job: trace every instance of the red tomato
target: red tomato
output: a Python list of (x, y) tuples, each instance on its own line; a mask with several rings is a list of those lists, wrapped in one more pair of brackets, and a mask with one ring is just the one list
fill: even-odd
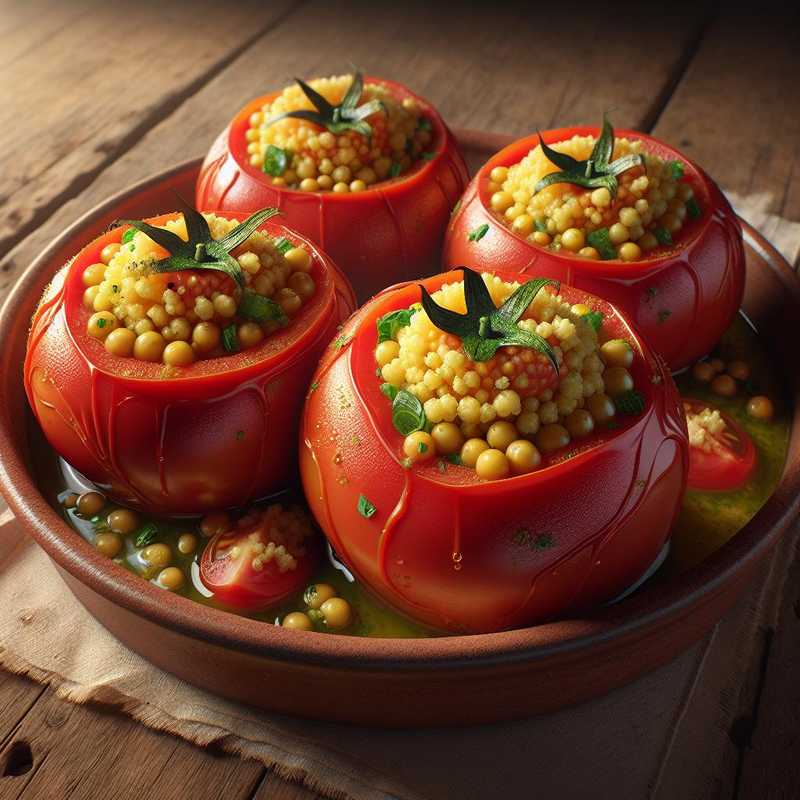
[[(260, 611), (276, 604), (302, 589), (308, 583), (319, 556), (319, 548), (313, 529), (307, 520), (295, 523), (290, 520), (281, 522), (280, 517), (293, 512), (284, 512), (274, 506), (240, 520), (233, 530), (219, 533), (213, 537), (204, 550), (200, 565), (200, 580), (220, 603), (244, 612)], [(294, 560), (294, 567), (281, 567), (280, 558), (286, 558), (282, 551), (277, 558), (270, 553), (270, 543), (276, 548), (283, 547)]]
[[(448, 228), (443, 257), (443, 270), (463, 264), (492, 270), (503, 266), (538, 276), (553, 277), (606, 299), (623, 311), (630, 322), (675, 371), (686, 366), (711, 350), (737, 313), (744, 291), (745, 266), (742, 232), (734, 211), (711, 178), (682, 154), (654, 138), (635, 131), (618, 130), (616, 136), (642, 140), (647, 151), (666, 159), (680, 159), (685, 165), (685, 171), (703, 214), (685, 225), (672, 248), (657, 250), (649, 258), (637, 262), (595, 261), (561, 251), (553, 251), (534, 244), (505, 226), (490, 209), (489, 175), (494, 166), (508, 166), (519, 162), (538, 142), (538, 136), (525, 137), (500, 151), (479, 170), (465, 193), (461, 205)], [(580, 135), (597, 135), (598, 129), (584, 126), (546, 131), (542, 137), (549, 144)], [(469, 241), (469, 234), (483, 224), (490, 226), (488, 232), (477, 241)]]
[[(694, 444), (691, 445), (689, 455), (689, 469), (687, 483), (689, 488), (704, 491), (731, 491), (741, 488), (748, 480), (756, 464), (756, 451), (752, 440), (745, 430), (730, 416), (721, 411), (719, 412), (726, 426), (722, 432), (715, 434), (708, 433), (707, 449)], [(714, 407), (702, 401), (683, 398), (683, 405), (688, 419), (690, 415), (699, 413), (704, 409), (709, 408), (713, 411)]]
[(402, 85), (388, 80), (368, 77), (364, 81), (384, 85), (397, 98), (414, 98), (431, 122), (436, 155), (408, 174), (358, 193), (302, 192), (273, 186), (263, 172), (250, 165), (245, 136), (251, 114), (273, 100), (279, 91), (257, 98), (242, 109), (211, 146), (198, 177), (196, 197), (197, 208), (246, 212), (269, 206), (279, 207), (287, 224), (316, 243), (330, 255), (350, 280), (361, 302), (391, 283), (436, 271), (445, 229), (451, 210), (467, 184), (468, 176), (463, 159), (457, 150), (453, 136), (434, 107)]
[[(402, 437), (392, 426), (390, 405), (375, 374), (376, 320), (388, 312), (407, 307), (421, 298), (418, 286), (406, 283), (383, 291), (347, 322), (338, 349), (327, 351), (313, 381), (304, 412), (300, 450), (301, 473), (306, 496), (317, 521), (341, 558), (368, 588), (408, 616), (435, 627), (458, 632), (482, 632), (522, 626), (611, 598), (635, 581), (654, 560), (664, 544), (681, 501), (688, 464), (686, 426), (678, 395), (669, 373), (617, 311), (607, 303), (565, 286), (561, 293), (571, 302), (583, 302), (604, 313), (609, 334), (629, 339), (637, 356), (630, 370), (647, 406), (641, 416), (622, 418), (619, 429), (601, 432), (577, 453), (557, 454), (537, 472), (497, 481), (481, 481), (473, 470), (433, 459), (425, 465), (403, 466)], [(460, 271), (421, 280), (431, 293), (445, 282), (462, 280)], [(367, 518), (358, 509), (361, 494), (376, 508)], [(492, 270), (506, 281), (518, 278), (517, 272)]]
[[(158, 514), (195, 513), (244, 504), (249, 500), (284, 488), (292, 473), (294, 449), (303, 394), (315, 365), (339, 324), (354, 308), (351, 288), (327, 256), (286, 227), (270, 222), (263, 227), (272, 234), (301, 239), (313, 255), (312, 273), (318, 289), (287, 327), (274, 333), (257, 346), (225, 357), (197, 361), (174, 376), (165, 376), (163, 365), (110, 355), (99, 341), (85, 333), (90, 311), (83, 306), (82, 270), (98, 261), (104, 245), (121, 240), (122, 228), (114, 229), (94, 240), (56, 274), (33, 319), (24, 368), (25, 389), (32, 408), (48, 441), (70, 464), (120, 502)], [(149, 221), (160, 224), (176, 215), (165, 215)]]

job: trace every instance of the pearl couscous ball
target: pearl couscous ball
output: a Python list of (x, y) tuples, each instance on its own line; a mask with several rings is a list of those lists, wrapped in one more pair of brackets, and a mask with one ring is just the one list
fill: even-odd
[[(542, 453), (549, 454), (591, 434), (597, 425), (609, 425), (616, 413), (614, 397), (632, 391), (633, 381), (629, 369), (635, 353), (625, 340), (612, 340), (601, 347), (596, 330), (584, 316), (591, 310), (583, 304), (571, 305), (559, 295), (540, 290), (518, 323), (519, 327), (537, 333), (551, 344), (560, 367), (558, 375), (546, 357), (530, 348), (502, 346), (491, 360), (475, 363), (463, 351), (460, 339), (437, 328), (422, 308), (414, 312), (407, 326), (399, 328), (394, 338), (377, 344), (375, 357), (382, 380), (397, 390), (406, 390), (420, 400), (430, 431), (417, 431), (406, 437), (402, 452), (409, 462), (424, 462), (436, 456), (458, 456), (459, 463), (475, 469), (481, 478), (496, 479), (537, 469), (542, 462)], [(431, 296), (439, 306), (464, 314), (465, 308), (463, 281), (444, 285)], [(482, 277), (496, 306), (500, 306), (519, 285), (485, 273)]]
[[(631, 154), (643, 154), (644, 165), (631, 168), (618, 176), (619, 186), (615, 197), (607, 188), (586, 189), (570, 183), (556, 183), (536, 192), (535, 186), (544, 176), (558, 170), (537, 144), (520, 162), (509, 167), (497, 166), (490, 171), (488, 186), (491, 208), (505, 225), (534, 243), (555, 250), (564, 250), (590, 259), (615, 258), (625, 261), (637, 261), (658, 248), (671, 245), (690, 218), (699, 216), (701, 212), (691, 185), (684, 176), (682, 162), (666, 161), (655, 155), (645, 152), (641, 140), (616, 139), (612, 160)], [(596, 141), (594, 136), (577, 136), (550, 146), (581, 161), (588, 158)]]
[[(382, 85), (366, 83), (359, 104), (379, 99), (384, 108), (365, 119), (373, 130), (370, 137), (352, 130), (336, 134), (310, 121), (287, 117), (272, 123), (273, 118), (289, 111), (313, 110), (314, 106), (298, 85), (287, 87), (271, 102), (252, 114), (246, 136), (250, 164), (270, 175), (273, 185), (304, 191), (333, 191), (338, 193), (362, 191), (379, 182), (392, 179), (407, 173), (418, 163), (431, 157), (433, 146), (431, 123), (413, 98), (397, 99)], [(353, 79), (349, 74), (311, 80), (308, 84), (335, 106), (340, 103)]]
[[(200, 359), (211, 358), (255, 346), (283, 323), (273, 320), (259, 323), (241, 316), (238, 309), (240, 290), (233, 280), (223, 272), (210, 270), (190, 270), (168, 273), (154, 273), (150, 267), (154, 261), (165, 256), (166, 252), (144, 233), (136, 232), (129, 236), (126, 242), (105, 247), (100, 261), (87, 267), (83, 274), (85, 307), (93, 312), (87, 323), (87, 334), (103, 342), (106, 350), (116, 356), (166, 364), (175, 367), (187, 366)], [(312, 296), (316, 288), (312, 274), (312, 259), (308, 251), (285, 241), (277, 241), (264, 232), (257, 231), (231, 253), (241, 266), (247, 289), (278, 304), (285, 319), (291, 319)], [(213, 238), (220, 239), (237, 226), (239, 222), (205, 213)], [(161, 226), (187, 240), (186, 226), (182, 216)]]

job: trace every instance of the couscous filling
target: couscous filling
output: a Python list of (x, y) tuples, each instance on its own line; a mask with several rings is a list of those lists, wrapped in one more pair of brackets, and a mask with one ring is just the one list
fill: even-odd
[[(83, 273), (84, 305), (93, 312), (87, 323), (87, 334), (103, 342), (106, 350), (116, 356), (161, 363), (175, 367), (186, 366), (198, 360), (220, 356), (257, 346), (268, 335), (286, 324), (315, 293), (311, 254), (284, 238), (275, 239), (263, 231), (254, 230), (244, 241), (232, 248), (220, 264), (185, 261), (188, 268), (177, 271), (159, 271), (166, 250), (148, 234), (131, 226), (123, 235), (121, 244), (110, 244), (102, 251), (100, 261), (87, 267)], [(236, 220), (204, 214), (210, 240), (223, 243), (241, 224)], [(185, 215), (165, 223), (160, 228), (191, 244), (185, 219)]]
[[(378, 324), (379, 340), (374, 352), (385, 394), (392, 400), (394, 426), (407, 434), (403, 446), (404, 457), (411, 463), (442, 457), (475, 469), (481, 478), (496, 479), (532, 471), (542, 465), (542, 454), (554, 453), (612, 423), (617, 414), (641, 412), (643, 399), (635, 389), (630, 369), (635, 354), (627, 340), (614, 339), (601, 343), (597, 335), (603, 318), (584, 304), (571, 304), (555, 291), (539, 291), (520, 314), (516, 325), (522, 332), (536, 335), (549, 345), (549, 353), (527, 346), (501, 345), (484, 361), (465, 352), (477, 348), (476, 356), (486, 355), (481, 348), (436, 326), (424, 308), (416, 307), (382, 317)], [(464, 281), (444, 285), (430, 297), (440, 308), (463, 316), (467, 308)], [(494, 307), (502, 310), (521, 286), (486, 273), (480, 277)]]
[[(608, 141), (610, 172), (588, 179), (584, 173), (592, 170), (592, 161), (603, 142), (593, 136), (576, 136), (548, 147), (540, 143), (515, 165), (493, 167), (489, 176), (490, 206), (504, 224), (533, 243), (555, 250), (562, 250), (591, 259), (617, 259), (634, 262), (659, 249), (671, 246), (689, 220), (700, 216), (702, 212), (686, 176), (683, 161), (663, 159), (656, 154), (646, 152), (642, 142), (625, 138), (614, 140), (612, 132)], [(560, 157), (570, 157), (560, 166), (573, 168), (559, 170)]]
[(397, 178), (411, 171), (415, 165), (432, 157), (433, 139), (431, 122), (413, 98), (396, 99), (384, 85), (364, 83), (359, 73), (352, 76), (344, 75), (318, 79), (285, 88), (275, 99), (251, 115), (246, 133), (247, 150), (251, 166), (262, 170), (274, 185), (304, 191), (359, 192), (379, 182)]

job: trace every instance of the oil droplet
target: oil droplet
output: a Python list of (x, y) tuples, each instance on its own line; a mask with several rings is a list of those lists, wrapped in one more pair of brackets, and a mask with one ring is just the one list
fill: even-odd
[(333, 458), (333, 462), (338, 465), (342, 463), (343, 459), (341, 452), (337, 452)]
[(345, 476), (340, 476), (337, 480), (338, 483), (343, 486), (347, 484), (349, 479)]
[(455, 569), (453, 570), (460, 571), (462, 568), (462, 564), (460, 563), (454, 563), (453, 568)]
[(401, 566), (404, 564), (404, 560), (403, 559), (399, 559), (397, 560), (396, 561), (396, 565)]
[(463, 556), (461, 552), (455, 550), (452, 555), (453, 566), (454, 570), (458, 571), (462, 569), (462, 563)]

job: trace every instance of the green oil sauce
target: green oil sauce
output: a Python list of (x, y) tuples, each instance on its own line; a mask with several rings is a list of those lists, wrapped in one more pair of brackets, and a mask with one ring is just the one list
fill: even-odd
[[(727, 413), (739, 423), (752, 438), (757, 450), (757, 465), (746, 485), (734, 492), (704, 492), (688, 490), (673, 534), (669, 556), (656, 575), (657, 580), (666, 579), (697, 564), (721, 547), (745, 525), (765, 503), (778, 483), (785, 463), (790, 428), (788, 399), (778, 373), (749, 325), (740, 317), (723, 336), (714, 355), (726, 362), (743, 361), (750, 367), (751, 376), (734, 397), (727, 398), (714, 394), (708, 385), (694, 379), (690, 370), (676, 378), (682, 396), (700, 400)], [(355, 613), (354, 623), (342, 633), (358, 636), (404, 638), (422, 638), (436, 634), (398, 614), (370, 594), (340, 564), (325, 556), (313, 577), (312, 583), (328, 583), (349, 602)], [(199, 578), (199, 562), (208, 540), (202, 537), (197, 519), (171, 520), (141, 516), (142, 524), (153, 521), (159, 530), (153, 541), (168, 544), (173, 553), (171, 565), (181, 569), (186, 579), (179, 593), (201, 604), (224, 609), (204, 587)], [(94, 544), (96, 533), (109, 512), (119, 506), (109, 505), (91, 520), (82, 519), (74, 510), (64, 508), (62, 502), (68, 493), (86, 491), (94, 487), (76, 482), (76, 476), (60, 462), (43, 440), (37, 426), (32, 424), (30, 436), (38, 452), (35, 460), (42, 489), (52, 504), (89, 543)], [(133, 536), (123, 537), (123, 549), (114, 561), (158, 586), (155, 570), (146, 564)], [(250, 616), (270, 624), (278, 624), (287, 613), (307, 610), (301, 591), (280, 605)], [(754, 394), (764, 394), (771, 398), (775, 406), (775, 417), (769, 421), (756, 420), (746, 413), (746, 401)], [(178, 537), (187, 532), (194, 533), (198, 541), (197, 552), (186, 555), (179, 553)], [(290, 505), (300, 501), (297, 494), (288, 493), (275, 501)]]

